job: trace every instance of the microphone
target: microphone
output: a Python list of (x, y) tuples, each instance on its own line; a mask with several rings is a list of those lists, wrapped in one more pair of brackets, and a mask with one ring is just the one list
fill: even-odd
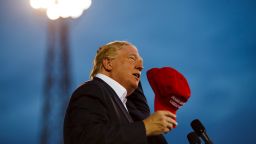
[(187, 136), (187, 138), (190, 144), (202, 144), (200, 139), (196, 133), (194, 132), (190, 132)]
[(206, 130), (202, 123), (197, 119), (196, 119), (191, 122), (191, 126), (196, 133), (196, 134), (202, 138), (205, 143), (206, 144), (213, 144), (209, 137), (208, 136), (206, 132)]

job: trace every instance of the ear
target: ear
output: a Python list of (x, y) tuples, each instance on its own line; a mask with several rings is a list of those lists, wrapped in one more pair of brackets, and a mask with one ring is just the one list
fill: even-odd
[(112, 60), (109, 58), (104, 58), (102, 64), (103, 62), (103, 67), (107, 72), (108, 70), (108, 72), (112, 70)]

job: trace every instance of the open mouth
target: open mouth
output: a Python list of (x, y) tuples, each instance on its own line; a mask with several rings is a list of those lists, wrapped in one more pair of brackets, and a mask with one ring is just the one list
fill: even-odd
[(140, 78), (140, 74), (138, 73), (137, 73), (132, 74), (136, 77), (135, 78), (139, 79)]

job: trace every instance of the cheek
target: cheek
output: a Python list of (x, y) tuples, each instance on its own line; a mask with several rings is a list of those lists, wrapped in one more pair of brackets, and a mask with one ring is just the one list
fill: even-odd
[(120, 62), (119, 68), (124, 71), (127, 71), (132, 69), (132, 65), (128, 62), (122, 62), (121, 64)]
[(132, 71), (134, 66), (128, 62), (126, 61), (120, 61), (116, 63), (114, 67), (115, 67), (115, 72), (116, 70), (117, 75), (124, 77), (127, 77), (127, 75), (130, 79), (129, 75), (130, 75)]

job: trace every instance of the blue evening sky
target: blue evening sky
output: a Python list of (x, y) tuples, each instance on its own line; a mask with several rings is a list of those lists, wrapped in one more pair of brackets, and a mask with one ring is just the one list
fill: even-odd
[[(166, 135), (168, 142), (175, 144), (187, 144), (186, 135), (191, 131), (190, 122), (197, 117), (203, 122), (209, 135), (216, 144), (248, 144), (256, 143), (255, 135), (256, 127), (256, 105), (252, 102), (256, 101), (256, 89), (255, 85), (256, 75), (256, 1), (252, 0), (162, 0), (158, 1), (146, 0), (93, 0), (92, 5), (81, 17), (70, 22), (71, 63), (72, 67), (72, 90), (88, 79), (89, 72), (92, 67), (92, 61), (98, 47), (113, 40), (126, 40), (136, 45), (144, 61), (144, 68), (142, 79), (144, 90), (152, 111), (154, 94), (146, 78), (145, 72), (153, 67), (171, 66), (183, 73), (188, 80), (191, 88), (192, 94), (190, 100), (177, 112), (178, 127)], [(45, 66), (47, 39), (47, 19), (45, 15), (41, 14), (30, 7), (29, 0), (0, 0), (0, 123), (0, 144), (35, 144), (39, 142), (41, 110)]]

